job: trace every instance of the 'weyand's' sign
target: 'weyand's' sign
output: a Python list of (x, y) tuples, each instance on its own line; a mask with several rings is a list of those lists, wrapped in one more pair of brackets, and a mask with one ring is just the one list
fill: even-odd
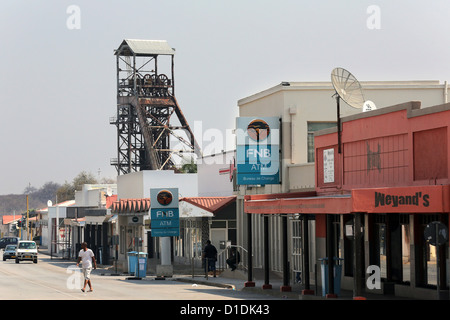
[(450, 193), (450, 186), (413, 186), (411, 187), (373, 188), (369, 189), (357, 189), (352, 191), (352, 208), (353, 212), (383, 213), (394, 212), (402, 213), (413, 212), (422, 213), (435, 212), (449, 212), (450, 208), (450, 201), (444, 201)]
[(430, 198), (429, 194), (424, 194), (422, 197), (422, 192), (417, 192), (413, 195), (391, 195), (378, 192), (375, 192), (374, 201), (375, 199), (375, 207), (384, 206), (389, 206), (396, 207), (405, 205), (409, 206), (410, 205), (417, 206), (421, 205), (427, 208), (430, 204)]

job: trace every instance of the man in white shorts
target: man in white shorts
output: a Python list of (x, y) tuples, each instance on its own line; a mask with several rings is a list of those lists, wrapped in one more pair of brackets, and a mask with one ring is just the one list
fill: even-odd
[(80, 290), (85, 293), (86, 285), (89, 285), (90, 290), (88, 291), (92, 293), (93, 289), (91, 283), (90, 276), (91, 270), (92, 272), (92, 266), (95, 270), (97, 266), (93, 251), (92, 250), (87, 248), (87, 243), (83, 242), (81, 245), (82, 248), (79, 253), (77, 264), (78, 267), (81, 260), (82, 264), (82, 268), (85, 281), (84, 282), (84, 287)]

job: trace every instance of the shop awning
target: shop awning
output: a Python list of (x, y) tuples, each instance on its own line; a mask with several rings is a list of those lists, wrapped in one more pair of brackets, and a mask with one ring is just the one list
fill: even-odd
[(64, 225), (69, 226), (76, 226), (80, 227), (84, 226), (86, 222), (85, 219), (86, 218), (81, 218), (75, 219), (65, 218), (64, 221)]
[(343, 195), (341, 196), (323, 196), (299, 198), (288, 198), (266, 199), (252, 199), (251, 196), (245, 196), (244, 209), (245, 213), (258, 214), (294, 214), (298, 213), (311, 214), (342, 214), (351, 212), (351, 195)]
[(180, 199), (180, 203), (183, 202), (189, 203), (201, 209), (210, 213), (214, 214), (224, 208), (228, 205), (236, 201), (236, 196), (227, 196), (225, 197), (185, 197)]
[(121, 199), (113, 203), (111, 207), (111, 211), (115, 214), (125, 215), (134, 214), (132, 215), (140, 214), (147, 214), (150, 209), (150, 198), (143, 198), (141, 199)]
[(85, 219), (86, 223), (89, 224), (101, 224), (108, 221), (112, 216), (113, 215), (104, 215), (102, 216), (86, 216)]
[(244, 212), (252, 214), (344, 214), (357, 212), (370, 213), (435, 213), (450, 212), (450, 186), (446, 185), (444, 186), (433, 185), (429, 186), (420, 186), (381, 188), (352, 189), (351, 194), (341, 195), (313, 196), (306, 194), (294, 196), (296, 194), (258, 195), (253, 195), (245, 196), (244, 201)]

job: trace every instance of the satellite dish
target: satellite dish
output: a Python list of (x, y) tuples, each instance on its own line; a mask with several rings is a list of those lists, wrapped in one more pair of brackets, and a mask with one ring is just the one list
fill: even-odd
[(361, 109), (365, 101), (361, 87), (359, 81), (348, 71), (342, 68), (334, 68), (331, 73), (331, 78), (332, 84), (336, 92), (335, 97), (336, 95), (337, 111), (337, 124), (338, 146), (338, 153), (341, 154), (341, 132), (340, 109), (340, 98), (350, 106), (354, 108)]
[(331, 74), (331, 80), (334, 88), (338, 96), (351, 107), (361, 109), (365, 101), (360, 83), (350, 72), (342, 68), (334, 68)]
[(372, 101), (368, 100), (364, 102), (363, 107), (363, 112), (365, 112), (375, 110), (377, 109), (375, 104)]

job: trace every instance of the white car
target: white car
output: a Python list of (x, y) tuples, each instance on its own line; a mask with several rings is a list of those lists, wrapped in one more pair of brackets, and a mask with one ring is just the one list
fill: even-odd
[(16, 252), (16, 257), (15, 262), (18, 263), (21, 261), (28, 260), (32, 261), (35, 263), (39, 262), (38, 261), (37, 256), (38, 258), (38, 249), (36, 244), (34, 241), (20, 240), (17, 245)]

